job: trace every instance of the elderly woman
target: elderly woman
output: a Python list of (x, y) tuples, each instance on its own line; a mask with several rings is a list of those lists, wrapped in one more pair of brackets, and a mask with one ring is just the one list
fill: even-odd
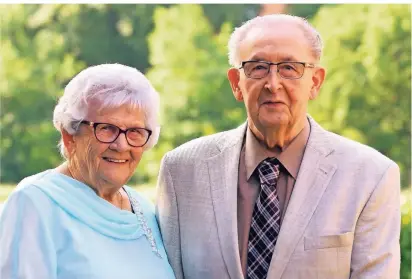
[(125, 185), (137, 167), (144, 151), (154, 146), (158, 138), (158, 95), (144, 75), (135, 69), (117, 64), (107, 64), (88, 68), (73, 78), (66, 88), (54, 111), (54, 125), (61, 134), (61, 152), (66, 161), (55, 169), (47, 170), (22, 180), (8, 199), (0, 216), (0, 278), (83, 279), (151, 278), (162, 279), (175, 278), (166, 256), (152, 205), (135, 191)]

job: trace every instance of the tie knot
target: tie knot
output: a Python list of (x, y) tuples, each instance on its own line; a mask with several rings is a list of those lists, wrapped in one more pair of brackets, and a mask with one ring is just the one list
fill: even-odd
[(261, 184), (264, 184), (270, 186), (275, 186), (280, 172), (280, 165), (279, 161), (275, 158), (267, 158), (260, 163), (258, 167), (258, 171)]

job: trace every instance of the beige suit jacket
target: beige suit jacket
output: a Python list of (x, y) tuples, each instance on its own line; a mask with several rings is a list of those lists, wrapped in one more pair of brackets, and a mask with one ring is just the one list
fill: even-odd
[[(296, 279), (382, 278), (393, 279), (399, 278), (400, 260), (399, 236), (400, 232), (400, 177), (398, 165), (375, 150), (322, 129), (310, 116), (311, 129), (309, 139), (290, 201), (288, 205), (268, 272), (267, 279)], [(242, 279), (237, 232), (237, 198), (239, 157), (246, 124), (237, 129), (193, 140), (166, 154), (162, 161), (158, 183), (158, 195), (156, 212), (168, 257), (177, 279)]]

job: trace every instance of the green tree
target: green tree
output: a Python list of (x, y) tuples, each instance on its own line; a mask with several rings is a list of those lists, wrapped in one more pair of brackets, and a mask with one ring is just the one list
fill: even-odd
[[(309, 20), (313, 18), (317, 13), (320, 8), (326, 4), (290, 4), (286, 6), (287, 13), (297, 16), (303, 17)], [(329, 4), (326, 6), (331, 6), (336, 4)]]
[[(87, 66), (104, 63), (120, 63), (135, 67), (144, 72), (150, 67), (147, 37), (154, 27), (153, 13), (156, 8), (179, 7), (181, 5), (110, 5), (104, 4), (70, 5), (57, 4), (53, 5), (2, 5), (0, 10), (1, 50), (0, 58), (1, 124), (0, 182), (16, 182), (24, 177), (48, 168), (52, 168), (61, 162), (56, 146), (59, 136), (52, 126), (52, 114), (57, 98), (62, 95), (64, 86), (74, 75)], [(257, 12), (258, 5), (203, 5), (211, 21), (205, 19), (209, 35), (219, 31), (223, 22), (229, 21), (240, 22)], [(156, 179), (158, 162), (153, 162), (153, 158), (160, 160), (162, 154), (170, 148), (175, 146), (176, 142), (157, 146), (146, 154), (131, 183), (143, 182)], [(207, 38), (197, 37), (198, 44), (204, 44), (204, 53), (215, 46), (216, 42), (210, 43)], [(179, 25), (180, 18), (176, 17), (176, 22), (169, 22), (171, 29)], [(183, 42), (175, 40), (176, 47)], [(173, 52), (167, 52), (170, 56), (174, 56)], [(170, 57), (164, 57), (166, 62)], [(203, 75), (198, 71), (198, 77)], [(223, 46), (225, 42), (218, 42)], [(160, 22), (164, 19), (158, 18)]]
[(234, 26), (239, 26), (244, 22), (258, 15), (262, 5), (256, 4), (241, 5), (233, 4), (201, 4), (204, 16), (206, 17), (212, 26), (214, 33), (218, 33), (224, 23), (229, 22)]
[[(149, 37), (150, 59), (151, 68), (147, 75), (161, 95), (162, 109), (162, 127), (158, 150), (143, 159), (152, 162), (159, 162), (165, 152), (177, 146), (194, 138), (233, 128), (246, 119), (242, 104), (236, 102), (232, 94), (226, 76), (228, 66), (227, 57), (227, 44), (232, 28), (231, 21), (239, 22), (249, 19), (247, 15), (253, 17), (257, 11), (256, 6), (241, 5), (237, 9), (238, 18), (227, 16), (230, 21), (224, 22), (216, 32), (215, 27), (207, 17), (203, 6), (197, 5), (178, 5), (167, 8), (158, 7), (154, 13), (155, 27)], [(223, 5), (220, 10), (221, 17), (225, 18), (224, 14), (230, 15), (230, 9), (237, 8), (230, 5)], [(158, 165), (153, 165), (144, 172), (157, 174)], [(212, 7), (206, 4), (207, 9)]]
[(410, 183), (411, 167), (410, 150), (411, 66), (411, 17), (409, 5), (339, 5), (335, 6), (322, 6), (313, 22), (322, 35), (325, 42), (325, 51), (322, 63), (327, 68), (327, 77), (324, 85), (317, 100), (313, 101), (310, 106), (310, 112), (325, 128), (364, 143), (373, 147), (397, 162), (401, 168), (402, 182), (402, 187), (408, 187)]
[(412, 241), (412, 224), (411, 220), (412, 216), (412, 195), (411, 189), (405, 189), (401, 198), (401, 212), (402, 216), (401, 221), (401, 235), (400, 239), (401, 257), (401, 279), (407, 279), (411, 278), (411, 265), (412, 259), (411, 255)]
[(3, 5), (0, 10), (1, 23), (1, 65), (0, 76), (1, 110), (0, 114), (1, 124), (1, 182), (7, 182), (16, 180), (58, 163), (60, 159), (56, 147), (58, 136), (52, 125), (52, 110), (56, 98), (61, 92), (61, 84), (78, 71), (83, 65), (75, 59), (74, 54), (67, 50), (65, 39), (60, 32), (53, 27), (47, 28), (38, 28), (37, 23), (40, 17), (46, 17), (54, 6), (45, 6), (42, 10), (40, 5)]
[(1, 175), (1, 182), (16, 182), (24, 177), (48, 168), (54, 167), (61, 161), (56, 146), (59, 136), (52, 125), (52, 114), (57, 98), (63, 94), (63, 88), (72, 77), (85, 67), (96, 64), (109, 63), (121, 63), (135, 67), (143, 71), (149, 66), (146, 36), (153, 26), (152, 14), (156, 5), (105, 5), (101, 4), (79, 5), (2, 5), (0, 10), (1, 50), (0, 80), (1, 102)]

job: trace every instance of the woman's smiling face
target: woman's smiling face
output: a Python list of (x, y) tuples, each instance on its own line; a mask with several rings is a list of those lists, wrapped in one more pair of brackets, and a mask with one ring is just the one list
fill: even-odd
[[(107, 186), (111, 188), (120, 187), (127, 183), (127, 182), (133, 174), (142, 156), (144, 148), (130, 146), (126, 139), (126, 135), (122, 132), (113, 143), (101, 143), (95, 136), (93, 127), (83, 124), (82, 123), (77, 134), (73, 136), (73, 145), (69, 148), (73, 155), (70, 158), (72, 170), (81, 175), (77, 178), (94, 188), (97, 187)], [(108, 108), (97, 111), (90, 111), (85, 120), (98, 123), (107, 123), (115, 125), (124, 130), (131, 128), (145, 128), (144, 114), (142, 110), (137, 108), (131, 108), (126, 105), (116, 108)]]

